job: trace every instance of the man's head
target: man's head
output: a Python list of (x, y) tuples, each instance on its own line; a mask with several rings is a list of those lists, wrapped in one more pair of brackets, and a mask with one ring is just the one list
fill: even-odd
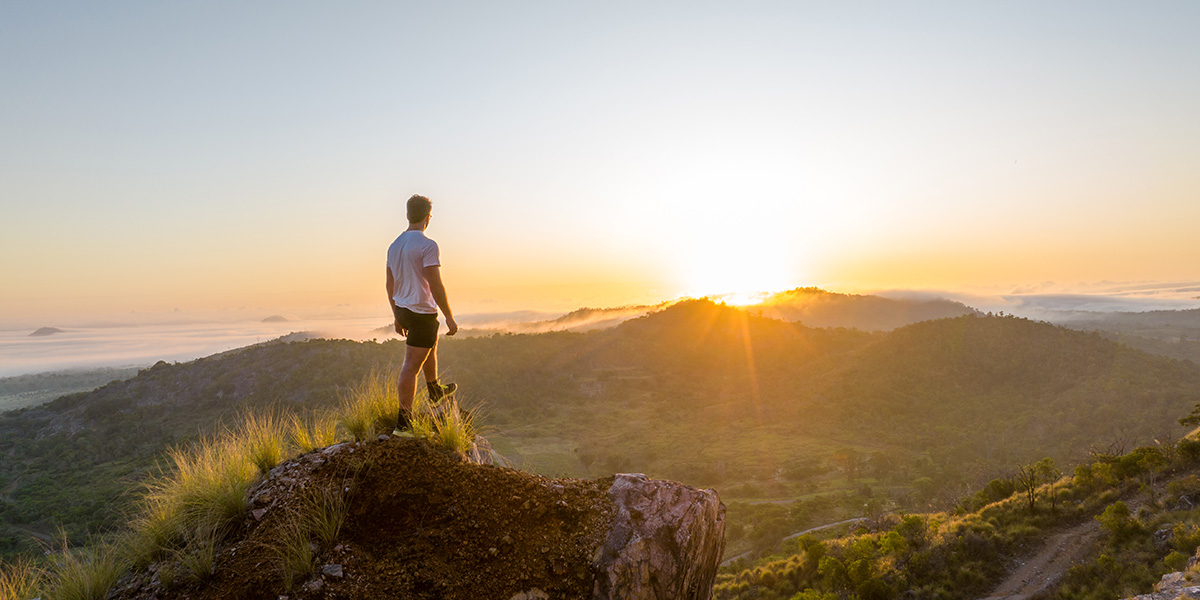
[(432, 205), (431, 201), (426, 197), (414, 194), (407, 200), (407, 217), (410, 224), (420, 223), (429, 217)]

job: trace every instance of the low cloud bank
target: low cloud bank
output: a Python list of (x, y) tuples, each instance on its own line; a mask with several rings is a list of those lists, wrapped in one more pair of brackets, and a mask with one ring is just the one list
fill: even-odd
[(1126, 313), (1162, 310), (1187, 310), (1200, 308), (1200, 281), (1172, 282), (1107, 282), (1060, 284), (1052, 282), (1016, 287), (1006, 291), (916, 290), (889, 290), (873, 292), (884, 297), (901, 298), (945, 298), (958, 301), (986, 312), (1003, 312), (1052, 322), (1090, 313)]

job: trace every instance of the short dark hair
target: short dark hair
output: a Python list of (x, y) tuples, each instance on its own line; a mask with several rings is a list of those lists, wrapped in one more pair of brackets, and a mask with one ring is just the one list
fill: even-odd
[(421, 221), (428, 217), (431, 211), (432, 203), (428, 198), (423, 196), (414, 194), (407, 200), (407, 216), (409, 223), (416, 223)]

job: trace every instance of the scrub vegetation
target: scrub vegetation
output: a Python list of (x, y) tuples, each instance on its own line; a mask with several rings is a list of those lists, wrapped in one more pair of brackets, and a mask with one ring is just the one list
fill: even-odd
[[(807, 535), (786, 543), (778, 551), (753, 562), (733, 564), (718, 575), (714, 599), (877, 599), (908, 598), (983, 598), (999, 583), (1014, 558), (1026, 555), (1052, 533), (1093, 520), (1099, 522), (1103, 539), (1086, 564), (1074, 567), (1047, 597), (1065, 599), (1115, 598), (1145, 593), (1165, 573), (1182, 568), (1200, 543), (1200, 512), (1190, 498), (1200, 496), (1200, 443), (1187, 438), (1176, 444), (1140, 447), (1126, 454), (1096, 452), (1091, 461), (1077, 465), (1072, 475), (1059, 478), (1049, 460), (1018, 467), (1012, 477), (994, 480), (950, 511), (924, 514), (891, 514), (864, 525), (847, 535), (824, 539)], [(1022, 473), (1034, 473), (1032, 489), (1022, 489)]]

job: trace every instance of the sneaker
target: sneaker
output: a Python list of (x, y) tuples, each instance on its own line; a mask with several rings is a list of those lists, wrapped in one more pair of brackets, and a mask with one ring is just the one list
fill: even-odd
[(392, 436), (397, 438), (404, 439), (414, 439), (418, 436), (409, 428), (401, 429), (397, 428), (392, 431)]
[(441, 401), (446, 396), (454, 394), (457, 388), (457, 383), (452, 383), (442, 384), (440, 383), (435, 382), (427, 384), (429, 398), (432, 402), (436, 403)]

